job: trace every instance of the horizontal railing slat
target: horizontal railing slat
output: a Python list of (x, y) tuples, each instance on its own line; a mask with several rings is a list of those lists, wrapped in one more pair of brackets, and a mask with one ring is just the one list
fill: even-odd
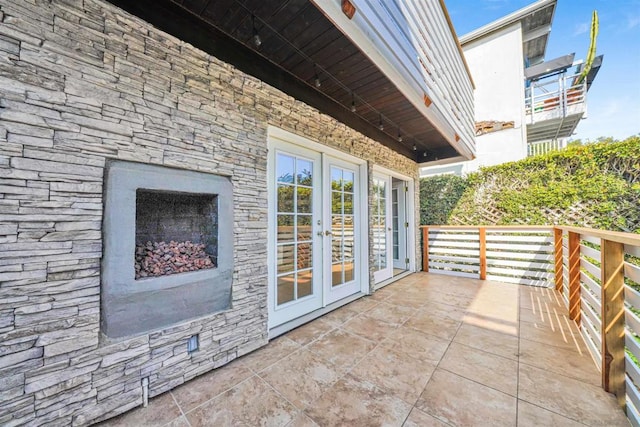
[(601, 243), (601, 239), (597, 237), (588, 235), (584, 234), (586, 235), (581, 234), (581, 240), (583, 240), (599, 246)]
[(625, 379), (626, 393), (627, 398), (629, 399), (633, 406), (637, 412), (640, 407), (640, 394), (637, 388), (631, 381), (628, 375)]
[(629, 330), (625, 331), (625, 345), (630, 352), (637, 358), (640, 358), (640, 344), (634, 337), (631, 333)]
[(635, 308), (640, 309), (640, 293), (636, 290), (629, 286), (625, 286), (625, 302), (630, 306)]
[(640, 284), (640, 267), (634, 265), (628, 262), (625, 262), (624, 267), (624, 273), (626, 277), (630, 279), (634, 282), (638, 284)]
[(460, 257), (443, 255), (431, 254), (429, 256), (429, 262), (450, 262), (472, 263), (479, 264), (479, 260), (478, 257)]
[(635, 384), (640, 384), (640, 369), (636, 363), (630, 358), (628, 354), (625, 354), (625, 366), (627, 374)]
[(592, 258), (598, 261), (599, 263), (601, 260), (601, 252), (598, 250), (592, 248), (582, 244), (580, 246), (581, 254)]
[(598, 295), (597, 297), (598, 301), (600, 299), (599, 295), (601, 294), (601, 288), (599, 284), (586, 274), (584, 272), (580, 272), (580, 281), (589, 288), (594, 295)]
[(497, 266), (520, 267), (535, 269), (550, 270), (554, 269), (554, 264), (550, 262), (546, 263), (535, 262), (527, 261), (511, 260), (495, 259), (487, 259), (487, 264), (490, 265)]
[(581, 333), (581, 334), (586, 345), (588, 349), (594, 360), (601, 360), (601, 354), (599, 349), (589, 336), (588, 331), (587, 333), (587, 328), (582, 328)]
[(511, 268), (487, 267), (487, 272), (503, 275), (507, 275), (514, 276), (514, 275), (531, 278), (531, 277), (549, 279), (555, 277), (555, 274), (551, 272), (539, 271)]
[(601, 308), (601, 304), (599, 298), (596, 298), (592, 292), (591, 292), (587, 289), (581, 283), (581, 294), (582, 298), (586, 300), (591, 306), (598, 310), (602, 309)]
[(593, 326), (600, 335), (601, 329), (601, 321), (596, 311), (594, 311), (599, 309), (599, 305), (593, 306), (594, 308), (588, 304), (581, 305), (584, 314), (588, 316)]
[(553, 244), (555, 240), (551, 237), (546, 236), (528, 235), (519, 235), (515, 236), (511, 235), (504, 235), (486, 234), (486, 242), (504, 242), (527, 243), (537, 243), (541, 244), (546, 243)]
[(553, 261), (554, 257), (552, 253), (536, 254), (528, 254), (520, 252), (503, 252), (487, 251), (486, 254), (487, 258), (498, 258), (517, 259), (532, 260)]
[(444, 240), (432, 241), (430, 239), (429, 244), (431, 248), (441, 247), (462, 248), (479, 248), (479, 242), (473, 242), (451, 241), (446, 241)]
[(438, 268), (455, 269), (467, 271), (478, 271), (479, 267), (477, 265), (463, 264), (447, 263), (433, 262), (435, 263), (430, 263), (430, 267), (433, 268)]
[(625, 307), (625, 321), (627, 326), (630, 330), (632, 333), (636, 334), (636, 335), (640, 333), (640, 318), (635, 314), (628, 308)]
[(489, 243), (489, 241), (486, 245), (487, 250), (510, 251), (526, 251), (527, 253), (534, 252), (549, 252), (553, 250), (553, 245), (527, 244), (516, 244), (494, 243)]
[(523, 285), (539, 287), (550, 287), (551, 285), (548, 280), (538, 280), (522, 278), (505, 276), (487, 274), (487, 279), (490, 280), (508, 283)]
[(640, 258), (640, 246), (634, 246), (630, 245), (626, 244), (628, 245), (624, 245), (624, 250), (626, 254)]
[(450, 249), (438, 247), (429, 247), (429, 253), (437, 253), (447, 255), (451, 254), (456, 255), (467, 255), (472, 256), (479, 257), (479, 250), (461, 249)]
[(581, 257), (580, 262), (581, 267), (588, 271), (590, 273), (594, 276), (598, 278), (601, 276), (601, 272), (600, 268), (583, 258), (582, 259)]

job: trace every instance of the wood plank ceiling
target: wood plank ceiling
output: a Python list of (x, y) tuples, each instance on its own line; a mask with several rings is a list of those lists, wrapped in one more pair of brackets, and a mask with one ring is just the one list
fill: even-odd
[[(430, 123), (400, 92), (382, 72), (308, 0), (141, 0), (133, 2), (125, 0), (109, 0), (114, 4), (138, 16), (157, 27), (192, 44), (312, 106), (402, 154), (419, 162), (459, 155)], [(254, 39), (256, 32), (262, 42), (257, 46)], [(355, 101), (356, 111), (351, 111)]]

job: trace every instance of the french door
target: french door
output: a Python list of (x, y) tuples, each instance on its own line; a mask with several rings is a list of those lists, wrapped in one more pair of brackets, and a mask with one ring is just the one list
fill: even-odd
[(392, 205), (391, 192), (391, 186), (392, 180), (390, 176), (379, 174), (374, 174), (373, 179), (373, 193), (371, 223), (373, 239), (373, 258), (374, 281), (377, 283), (392, 277), (393, 273), (392, 252), (392, 236), (391, 209)]
[(392, 207), (391, 211), (392, 219), (392, 245), (393, 267), (394, 269), (404, 270), (408, 270), (407, 241), (408, 221), (406, 209), (406, 200), (407, 186), (404, 181), (398, 181), (393, 183), (392, 194)]
[(362, 265), (360, 228), (362, 219), (361, 204), (360, 165), (355, 164), (293, 144), (279, 142), (270, 150), (269, 161), (269, 199), (269, 258), (270, 262), (269, 279), (269, 327), (275, 327), (360, 291)]

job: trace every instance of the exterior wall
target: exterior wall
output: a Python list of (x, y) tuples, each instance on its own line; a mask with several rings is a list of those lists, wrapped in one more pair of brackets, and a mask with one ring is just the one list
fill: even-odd
[(526, 157), (526, 135), (524, 89), (524, 66), (522, 34), (520, 22), (465, 45), (463, 49), (475, 83), (475, 116), (476, 122), (487, 120), (514, 121), (514, 128), (491, 133), (476, 137), (477, 149), (477, 158), (465, 166), (466, 172), (476, 170), (481, 166), (488, 166), (521, 159)]
[[(141, 378), (149, 377), (152, 397), (267, 343), (267, 199), (266, 192), (267, 125), (277, 126), (383, 166), (417, 178), (417, 164), (281, 92), (99, 0), (0, 0), (0, 379), (0, 425), (85, 424), (124, 412), (142, 402)], [(126, 160), (230, 176), (234, 189), (234, 263), (232, 309), (131, 338), (109, 343), (100, 333), (103, 181), (107, 159)], [(187, 355), (186, 339), (199, 332), (200, 351)]]

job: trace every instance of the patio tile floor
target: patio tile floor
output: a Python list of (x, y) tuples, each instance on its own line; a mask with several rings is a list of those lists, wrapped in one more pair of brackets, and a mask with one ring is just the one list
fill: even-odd
[(559, 296), (552, 290), (424, 273), (416, 273), (384, 288), (371, 297), (365, 297), (272, 341), (265, 347), (151, 400), (147, 408), (138, 408), (104, 423), (100, 426), (302, 426), (517, 426), (630, 425), (612, 396), (600, 388), (600, 374), (581, 340), (577, 327), (571, 322)]

